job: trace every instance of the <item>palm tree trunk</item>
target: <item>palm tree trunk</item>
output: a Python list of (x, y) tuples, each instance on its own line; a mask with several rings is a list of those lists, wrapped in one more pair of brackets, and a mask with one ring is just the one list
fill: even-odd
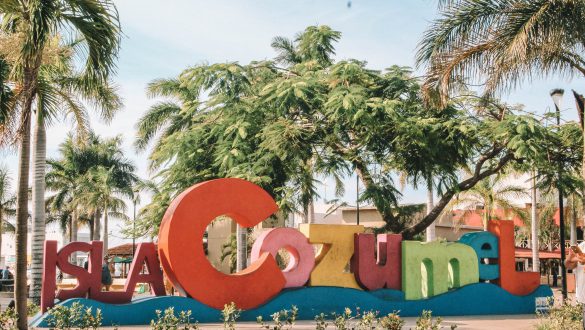
[(92, 241), (94, 236), (94, 221), (95, 217), (93, 213), (91, 216), (90, 214), (90, 218), (88, 222), (89, 236), (89, 241)]
[(236, 224), (236, 243), (237, 247), (236, 258), (236, 271), (238, 272), (242, 270), (246, 267), (247, 252), (246, 239), (246, 228), (242, 227), (238, 224)]
[(32, 252), (31, 269), (31, 278), (30, 297), (34, 303), (39, 304), (42, 284), (43, 260), (43, 256), (45, 236), (45, 201), (44, 197), (45, 189), (46, 147), (46, 134), (43, 116), (39, 110), (37, 110), (37, 118), (33, 138), (33, 169), (32, 204), (32, 237), (31, 248)]
[[(426, 214), (428, 215), (432, 210), (434, 206), (434, 200), (432, 183), (430, 181), (427, 188), (427, 207)], [(435, 221), (433, 221), (426, 229), (426, 241), (429, 242), (434, 241), (436, 238), (436, 230)]]
[(19, 316), (17, 323), (18, 330), (28, 330), (27, 317), (27, 261), (28, 257), (27, 253), (28, 215), (28, 191), (30, 160), (30, 131), (31, 119), (30, 117), (34, 92), (30, 72), (25, 79), (25, 88), (26, 94), (23, 109), (23, 115), (22, 126), (20, 134), (20, 139), (18, 169), (17, 203), (16, 212), (16, 229), (15, 240), (16, 252), (15, 287), (14, 296), (16, 311)]
[[(76, 209), (75, 208), (72, 212), (71, 227), (71, 242), (76, 242), (78, 239), (78, 213)], [(77, 252), (73, 252), (72, 254), (71, 252), (71, 262), (76, 265), (77, 265)]]
[(576, 225), (577, 219), (575, 202), (575, 198), (571, 197), (571, 212), (570, 233), (570, 244), (573, 245), (577, 245), (577, 229)]
[(101, 232), (101, 211), (98, 209), (97, 209), (94, 215), (94, 219), (93, 226), (94, 224), (93, 235), (92, 240), (98, 241), (100, 240)]
[(108, 251), (108, 234), (109, 236), (108, 229), (108, 207), (107, 202), (104, 206), (104, 216), (103, 235), (103, 248), (104, 250), (103, 255), (106, 256)]
[[(2, 206), (0, 203), (0, 259), (2, 255), (1, 250), (2, 244), (3, 226), (3, 213)], [(1, 200), (0, 202), (1, 204)], [(1, 264), (0, 266), (2, 266)]]
[(538, 229), (537, 199), (536, 177), (536, 173), (532, 172), (533, 180), (532, 178), (531, 199), (531, 239), (533, 271), (536, 272), (540, 272), (539, 250)]
[(314, 203), (312, 199), (311, 200), (309, 204), (308, 211), (308, 223), (311, 224), (315, 223), (315, 212)]

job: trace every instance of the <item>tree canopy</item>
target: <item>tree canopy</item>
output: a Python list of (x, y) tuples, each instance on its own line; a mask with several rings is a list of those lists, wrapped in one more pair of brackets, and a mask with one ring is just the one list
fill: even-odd
[[(221, 177), (239, 177), (259, 184), (275, 198), (284, 213), (303, 210), (316, 196), (316, 177), (332, 177), (337, 181), (336, 193), (343, 193), (343, 179), (356, 172), (365, 187), (361, 201), (374, 204), (386, 223), (384, 230), (400, 233), (409, 238), (424, 230), (444, 209), (455, 194), (470, 189), (481, 180), (506, 168), (526, 161), (547, 163), (560, 152), (551, 142), (563, 140), (574, 150), (579, 150), (579, 138), (574, 138), (565, 127), (548, 127), (532, 116), (523, 114), (496, 100), (467, 95), (452, 98), (447, 106), (437, 110), (424, 104), (418, 79), (406, 67), (392, 66), (384, 70), (373, 70), (363, 61), (352, 59), (334, 60), (335, 43), (342, 35), (326, 26), (311, 26), (292, 40), (277, 36), (272, 44), (278, 55), (272, 60), (254, 61), (246, 65), (235, 62), (196, 65), (188, 68), (176, 78), (154, 81), (150, 87), (157, 86), (155, 95), (171, 97), (152, 107), (139, 121), (138, 147), (145, 148), (155, 137), (159, 137), (149, 157), (159, 186), (152, 203), (143, 210), (141, 229), (153, 235), (170, 200), (184, 189), (198, 182)], [(414, 224), (408, 216), (401, 214), (399, 204), (402, 196), (395, 182), (396, 173), (401, 173), (413, 185), (433, 183), (441, 198), (430, 214)], [(172, 115), (160, 113), (160, 104), (168, 105)]]

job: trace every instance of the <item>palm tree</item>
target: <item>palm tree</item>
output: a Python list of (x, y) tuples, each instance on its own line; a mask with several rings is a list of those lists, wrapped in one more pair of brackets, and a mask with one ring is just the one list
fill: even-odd
[(582, 56), (585, 43), (585, 29), (581, 23), (585, 17), (585, 3), (576, 1), (524, 0), (480, 0), (476, 1), (454, 0), (443, 0), (439, 18), (435, 20), (428, 29), (419, 45), (417, 56), (418, 65), (427, 65), (428, 73), (425, 88), (435, 89), (440, 93), (442, 101), (446, 101), (449, 93), (457, 89), (457, 82), (466, 79), (481, 77), (485, 85), (485, 92), (490, 93), (515, 87), (522, 79), (557, 74), (571, 75), (578, 73), (585, 75), (585, 61)]
[(77, 204), (83, 204), (98, 207), (102, 210), (104, 215), (103, 228), (103, 240), (104, 255), (107, 254), (109, 235), (109, 217), (113, 215), (119, 218), (126, 218), (124, 214), (126, 207), (123, 197), (132, 198), (132, 189), (128, 190), (127, 187), (121, 187), (120, 183), (116, 181), (116, 173), (114, 167), (107, 168), (102, 166), (97, 166), (88, 171), (85, 176), (80, 177), (77, 182), (78, 188), (75, 200)]
[(137, 131), (137, 135), (135, 145), (138, 151), (144, 151), (157, 135), (160, 135), (153, 147), (153, 152), (158, 150), (164, 138), (169, 136), (190, 126), (193, 115), (198, 111), (199, 105), (196, 101), (199, 97), (199, 91), (191, 89), (179, 79), (157, 79), (150, 82), (147, 87), (147, 94), (150, 98), (159, 97), (167, 98), (170, 100), (160, 101), (151, 106), (147, 112), (141, 117), (136, 125)]
[[(88, 129), (88, 112), (82, 101), (93, 105), (103, 119), (107, 121), (111, 120), (115, 111), (121, 108), (121, 102), (113, 87), (108, 83), (97, 82), (90, 83), (79, 73), (75, 71), (74, 58), (81, 50), (73, 44), (55, 45), (53, 52), (57, 54), (54, 61), (42, 65), (39, 71), (39, 87), (37, 91), (37, 103), (35, 111), (35, 129), (33, 135), (33, 162), (32, 211), (33, 225), (32, 236), (31, 281), (30, 296), (37, 304), (40, 300), (43, 257), (43, 248), (45, 237), (45, 196), (46, 140), (46, 127), (54, 121), (58, 115), (71, 115), (75, 120), (80, 141), (84, 138)], [(71, 224), (76, 225), (76, 220)]]
[[(434, 206), (434, 195), (432, 179), (431, 181), (427, 183), (427, 202), (426, 213), (429, 214), (433, 208)], [(436, 226), (434, 221), (430, 226), (426, 228), (426, 240), (427, 242), (431, 242), (435, 240), (436, 238)]]
[[(585, 28), (582, 23), (585, 18), (585, 3), (581, 1), (519, 0), (482, 0), (476, 1), (454, 0), (442, 0), (440, 18), (436, 19), (428, 29), (419, 45), (417, 56), (418, 65), (427, 65), (428, 73), (423, 89), (428, 99), (437, 101), (435, 96), (439, 95), (438, 104), (446, 104), (449, 94), (456, 91), (460, 82), (478, 77), (485, 88), (484, 92), (488, 95), (516, 87), (522, 80), (559, 74), (567, 76), (578, 75), (585, 76), (585, 59), (582, 54), (585, 44)], [(582, 162), (581, 176), (585, 180), (585, 157)], [(533, 236), (537, 236), (537, 226), (533, 223)], [(533, 250), (535, 267), (539, 264), (536, 259), (537, 253)], [(532, 217), (536, 222), (536, 209)], [(585, 142), (585, 130), (581, 131)], [(582, 202), (585, 207), (585, 198)]]
[(0, 169), (0, 250), (2, 246), (2, 235), (5, 231), (4, 229), (7, 225), (11, 225), (6, 221), (8, 217), (13, 217), (15, 214), (15, 208), (16, 200), (14, 196), (10, 193), (11, 187), (11, 182), (7, 168), (1, 164)]
[(27, 329), (26, 306), (27, 285), (26, 272), (27, 254), (26, 249), (27, 243), (28, 189), (30, 158), (30, 127), (33, 107), (39, 86), (39, 72), (42, 64), (46, 46), (55, 35), (61, 31), (66, 35), (80, 35), (88, 56), (85, 62), (84, 75), (89, 82), (105, 81), (113, 69), (118, 49), (120, 34), (117, 13), (113, 4), (108, 0), (81, 1), (67, 0), (50, 1), (30, 0), (5, 0), (0, 3), (0, 27), (3, 34), (17, 34), (22, 41), (16, 49), (19, 54), (14, 64), (13, 77), (22, 93), (19, 106), (13, 108), (11, 116), (18, 119), (19, 161), (19, 177), (17, 185), (17, 215), (16, 252), (17, 256), (15, 290), (16, 311), (19, 316), (18, 325), (19, 330)]
[(506, 176), (502, 175), (495, 175), (480, 181), (476, 186), (464, 192), (459, 194), (452, 200), (450, 210), (459, 207), (463, 207), (470, 212), (475, 210), (479, 207), (483, 208), (483, 212), (482, 219), (484, 230), (487, 230), (488, 219), (489, 220), (498, 216), (496, 209), (502, 209), (509, 212), (513, 215), (518, 216), (524, 220), (526, 217), (525, 210), (513, 204), (513, 201), (528, 195), (523, 187), (505, 183)]
[[(110, 139), (102, 139), (90, 132), (85, 144), (78, 144), (71, 134), (60, 147), (61, 159), (48, 161), (47, 188), (56, 194), (50, 197), (50, 205), (54, 208), (69, 211), (68, 215), (71, 220), (69, 229), (74, 237), (75, 231), (70, 227), (75, 227), (84, 211), (88, 218), (87, 223), (90, 227), (93, 221), (92, 239), (99, 239), (100, 221), (101, 215), (104, 214), (104, 233), (108, 232), (107, 226), (108, 218), (113, 214), (119, 217), (124, 217), (116, 212), (124, 210), (123, 201), (115, 199), (121, 196), (132, 197), (132, 186), (139, 180), (134, 173), (135, 169), (134, 165), (124, 157), (121, 148), (121, 139), (118, 137)], [(107, 245), (107, 234), (104, 238), (104, 245)]]

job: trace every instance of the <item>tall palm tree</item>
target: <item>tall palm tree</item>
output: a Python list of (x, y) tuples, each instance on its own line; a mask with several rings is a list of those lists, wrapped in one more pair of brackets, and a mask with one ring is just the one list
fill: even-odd
[[(46, 142), (46, 128), (60, 115), (73, 117), (77, 126), (78, 136), (82, 141), (88, 131), (88, 111), (83, 101), (92, 105), (105, 121), (111, 120), (115, 111), (121, 108), (121, 101), (111, 84), (101, 81), (90, 83), (80, 73), (75, 71), (74, 57), (81, 51), (76, 43), (61, 45), (57, 37), (56, 45), (51, 49), (56, 55), (53, 61), (44, 63), (39, 70), (39, 87), (37, 91), (33, 140), (33, 161), (32, 214), (33, 222), (31, 248), (32, 252), (31, 265), (31, 279), (30, 296), (37, 304), (40, 300), (43, 257), (43, 248), (45, 237), (45, 196)], [(71, 224), (76, 225), (77, 221)]]
[(520, 197), (528, 196), (524, 187), (505, 183), (506, 176), (502, 175), (495, 175), (480, 181), (476, 186), (464, 192), (459, 194), (452, 200), (450, 208), (451, 210), (459, 207), (463, 207), (469, 211), (474, 211), (479, 207), (483, 208), (482, 219), (484, 230), (487, 230), (488, 219), (489, 220), (498, 216), (496, 209), (502, 209), (512, 213), (512, 215), (519, 216), (523, 221), (526, 217), (524, 209), (512, 203)]
[(11, 194), (11, 181), (8, 170), (4, 165), (0, 165), (0, 251), (1, 253), (2, 241), (2, 235), (5, 231), (4, 229), (8, 223), (6, 220), (10, 217), (13, 217), (15, 214), (15, 209), (14, 209), (16, 202), (15, 196)]
[[(69, 211), (72, 228), (79, 222), (79, 218), (83, 213), (87, 213), (89, 226), (93, 221), (93, 239), (98, 239), (99, 226), (101, 215), (104, 214), (104, 233), (108, 233), (107, 225), (108, 217), (123, 209), (123, 201), (117, 201), (115, 197), (125, 196), (132, 197), (132, 186), (139, 180), (134, 173), (135, 169), (134, 165), (123, 156), (120, 138), (102, 139), (90, 132), (85, 144), (78, 144), (71, 134), (60, 148), (61, 158), (57, 160), (48, 160), (49, 170), (47, 174), (47, 188), (55, 193), (51, 198), (51, 206), (55, 207), (60, 210), (65, 209)], [(103, 241), (108, 241), (106, 235)], [(118, 218), (123, 216), (117, 213)]]
[[(429, 214), (434, 207), (434, 194), (433, 185), (432, 181), (431, 181), (427, 183), (427, 200), (426, 213)], [(436, 238), (436, 226), (434, 221), (430, 226), (426, 228), (426, 240), (427, 242), (431, 242), (435, 240)]]
[(104, 214), (103, 229), (103, 240), (104, 255), (107, 254), (109, 238), (109, 217), (113, 215), (119, 218), (125, 218), (124, 213), (126, 210), (126, 205), (123, 199), (125, 197), (132, 198), (132, 189), (128, 190), (127, 187), (123, 187), (117, 181), (115, 169), (114, 167), (107, 168), (103, 166), (97, 166), (88, 171), (85, 176), (80, 177), (77, 183), (78, 187), (75, 199), (76, 203), (100, 207)]
[(16, 252), (17, 256), (15, 288), (16, 311), (20, 316), (18, 320), (18, 329), (28, 329), (26, 314), (27, 281), (26, 277), (27, 255), (26, 249), (27, 243), (28, 187), (30, 159), (30, 131), (32, 111), (39, 86), (39, 73), (45, 51), (45, 47), (53, 36), (61, 31), (67, 35), (80, 35), (87, 50), (84, 71), (87, 81), (105, 80), (112, 71), (119, 47), (120, 31), (117, 14), (114, 5), (108, 0), (81, 1), (69, 0), (43, 1), (39, 0), (5, 0), (0, 3), (0, 28), (2, 33), (18, 34), (22, 40), (17, 49), (19, 54), (13, 70), (13, 80), (19, 85), (22, 92), (21, 99), (18, 107), (14, 107), (12, 117), (18, 119), (19, 163), (19, 171), (17, 187), (17, 215)]

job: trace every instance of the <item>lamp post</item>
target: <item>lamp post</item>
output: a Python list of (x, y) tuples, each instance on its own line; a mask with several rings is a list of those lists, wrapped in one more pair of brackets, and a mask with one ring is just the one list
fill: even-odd
[(360, 223), (360, 216), (359, 211), (360, 213), (359, 204), (359, 176), (356, 172), (356, 222), (358, 226)]
[[(559, 206), (559, 216), (560, 238), (561, 262), (562, 288), (562, 296), (564, 302), (567, 298), (567, 289), (565, 261), (565, 233), (564, 212), (563, 193), (561, 185), (561, 179), (562, 163), (559, 159), (558, 164), (558, 178), (557, 185), (559, 198), (558, 202)], [(560, 111), (561, 101), (564, 93), (564, 89), (553, 89), (550, 93), (552, 99), (555, 105), (557, 125), (557, 129), (560, 129)]]
[(136, 206), (139, 199), (139, 190), (135, 188), (133, 191), (133, 197), (132, 195), (133, 205), (133, 220), (132, 241), (132, 252), (133, 258), (135, 255), (135, 251), (136, 243), (135, 245), (136, 237), (136, 231), (135, 233), (136, 227)]

